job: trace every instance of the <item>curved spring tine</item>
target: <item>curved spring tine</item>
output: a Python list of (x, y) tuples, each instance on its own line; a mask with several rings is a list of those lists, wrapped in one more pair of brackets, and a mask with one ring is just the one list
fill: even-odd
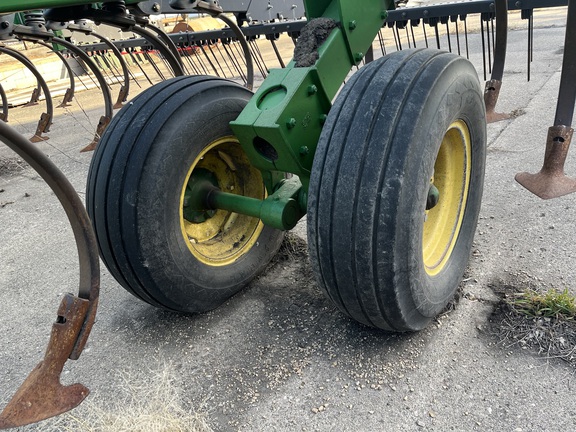
[(128, 66), (121, 52), (112, 41), (111, 41), (106, 37), (100, 34), (95, 32), (91, 32), (92, 35), (98, 38), (109, 47), (119, 61), (122, 69), (124, 82), (121, 88), (117, 98), (116, 102), (113, 107), (114, 109), (121, 108), (123, 104), (126, 100), (129, 94), (130, 78)]
[(0, 122), (0, 140), (12, 149), (36, 170), (52, 189), (62, 204), (72, 228), (78, 251), (80, 277), (78, 295), (66, 294), (63, 299), (58, 310), (58, 319), (53, 325), (49, 343), (43, 359), (30, 374), (0, 414), (0, 429), (18, 427), (55, 416), (74, 408), (81, 403), (90, 391), (80, 383), (64, 387), (60, 382), (60, 376), (67, 359), (77, 360), (85, 345), (95, 319), (99, 295), (100, 279), (98, 250), (95, 236), (88, 216), (81, 201), (74, 188), (62, 173), (43, 153), (7, 124)]
[(71, 67), (68, 63), (63, 55), (59, 51), (55, 50), (53, 46), (42, 41), (37, 41), (37, 43), (48, 48), (55, 54), (59, 57), (68, 72), (70, 84), (68, 89), (66, 91), (63, 99), (60, 105), (56, 106), (59, 108), (68, 106), (71, 104), (69, 103), (74, 97), (75, 89), (75, 85), (74, 74)]
[(161, 39), (151, 32), (143, 28), (138, 26), (134, 26), (131, 30), (135, 33), (140, 35), (152, 44), (160, 53), (166, 59), (172, 70), (174, 76), (181, 76), (185, 75), (181, 60), (178, 54), (175, 55), (169, 47), (164, 44)]
[(15, 50), (4, 46), (0, 46), (0, 52), (4, 53), (14, 58), (22, 63), (34, 75), (45, 94), (46, 106), (46, 112), (42, 114), (37, 126), (37, 129), (35, 133), (29, 140), (33, 142), (38, 142), (49, 139), (47, 137), (43, 137), (41, 133), (48, 132), (53, 118), (53, 105), (50, 91), (44, 79), (31, 61), (26, 56)]
[(102, 134), (112, 118), (113, 112), (113, 105), (110, 90), (101, 72), (95, 64), (84, 51), (70, 42), (63, 39), (54, 37), (55, 38), (51, 38), (51, 42), (63, 45), (85, 62), (94, 74), (97, 79), (104, 97), (105, 109), (105, 115), (101, 117), (93, 141), (87, 146), (80, 151), (82, 152), (90, 151), (94, 150)]
[(154, 32), (163, 43), (168, 47), (175, 57), (179, 62), (182, 68), (185, 67), (179, 53), (178, 49), (176, 45), (173, 41), (164, 31), (157, 27), (149, 23), (144, 24), (146, 25), (142, 25), (143, 28), (150, 29)]

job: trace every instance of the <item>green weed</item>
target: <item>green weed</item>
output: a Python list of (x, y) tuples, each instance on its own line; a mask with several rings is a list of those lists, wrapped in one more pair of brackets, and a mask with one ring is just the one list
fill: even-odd
[(531, 289), (523, 292), (516, 293), (506, 301), (519, 313), (532, 317), (537, 317), (554, 318), (571, 320), (576, 317), (576, 298), (567, 289), (560, 291), (553, 289), (543, 292), (539, 292)]

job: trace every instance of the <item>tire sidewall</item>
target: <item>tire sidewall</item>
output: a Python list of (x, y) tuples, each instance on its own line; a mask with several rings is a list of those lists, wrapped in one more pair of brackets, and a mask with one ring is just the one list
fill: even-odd
[[(399, 299), (407, 310), (413, 310), (412, 320), (422, 322), (422, 327), (441, 312), (453, 296), (467, 265), (471, 248), (481, 202), (484, 177), (486, 132), (483, 100), (477, 90), (478, 86), (475, 70), (471, 70), (464, 74), (460, 73), (462, 67), (466, 68), (469, 64), (459, 65), (457, 59), (452, 67), (447, 69), (431, 87), (424, 104), (419, 119), (414, 121), (418, 126), (412, 128), (411, 142), (431, 142), (426, 146), (420, 146), (421, 152), (407, 150), (404, 173), (419, 173), (419, 175), (406, 176), (404, 186), (399, 189), (397, 217), (402, 218), (411, 215), (408, 223), (398, 220), (398, 225), (406, 228), (397, 230), (398, 236), (396, 244), (409, 246), (404, 248), (399, 248), (394, 263), (397, 282), (400, 286), (410, 287), (410, 291)], [(456, 120), (463, 120), (469, 129), (471, 141), (471, 176), (463, 219), (451, 256), (440, 273), (431, 277), (426, 271), (423, 258), (423, 232), (425, 205), (429, 187), (429, 179), (433, 172), (435, 160), (443, 138), (449, 126)]]

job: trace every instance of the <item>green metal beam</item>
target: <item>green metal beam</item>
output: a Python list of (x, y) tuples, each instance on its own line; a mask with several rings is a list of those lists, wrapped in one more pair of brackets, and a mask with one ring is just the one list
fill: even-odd
[[(78, 6), (90, 4), (95, 4), (98, 2), (87, 0), (0, 0), (0, 14), (5, 13), (9, 13), (39, 9), (46, 9), (73, 6)], [(140, 2), (140, 0), (126, 0), (126, 4), (132, 4)]]
[(386, 18), (389, 0), (364, 0), (360, 2), (352, 0), (305, 0), (309, 25), (313, 25), (314, 18), (325, 18), (335, 21), (338, 25), (318, 49), (318, 59), (313, 66), (298, 68), (294, 60), (283, 70), (273, 70), (237, 120), (231, 123), (232, 128), (254, 166), (264, 172), (277, 171), (294, 173), (299, 176), (306, 190), (308, 186), (313, 159), (324, 121), (331, 107), (331, 102), (351, 68), (360, 63)]

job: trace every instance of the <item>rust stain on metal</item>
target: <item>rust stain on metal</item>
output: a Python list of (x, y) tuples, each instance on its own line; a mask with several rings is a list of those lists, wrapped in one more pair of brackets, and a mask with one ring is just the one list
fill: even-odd
[(63, 386), (60, 382), (60, 375), (68, 358), (72, 355), (83, 327), (93, 325), (93, 320), (86, 320), (92, 301), (80, 298), (68, 293), (63, 299), (59, 307), (57, 320), (53, 325), (50, 340), (44, 358), (30, 374), (0, 415), (0, 429), (16, 427), (36, 422), (65, 412), (79, 405), (90, 392), (83, 384), (75, 384), (68, 386)]
[(543, 199), (550, 199), (576, 192), (576, 180), (565, 175), (564, 170), (564, 166), (567, 155), (574, 130), (570, 127), (562, 125), (549, 127), (547, 138), (545, 156), (543, 166), (539, 173), (535, 174), (531, 174), (525, 172), (517, 174), (515, 178), (517, 182), (536, 195)]

